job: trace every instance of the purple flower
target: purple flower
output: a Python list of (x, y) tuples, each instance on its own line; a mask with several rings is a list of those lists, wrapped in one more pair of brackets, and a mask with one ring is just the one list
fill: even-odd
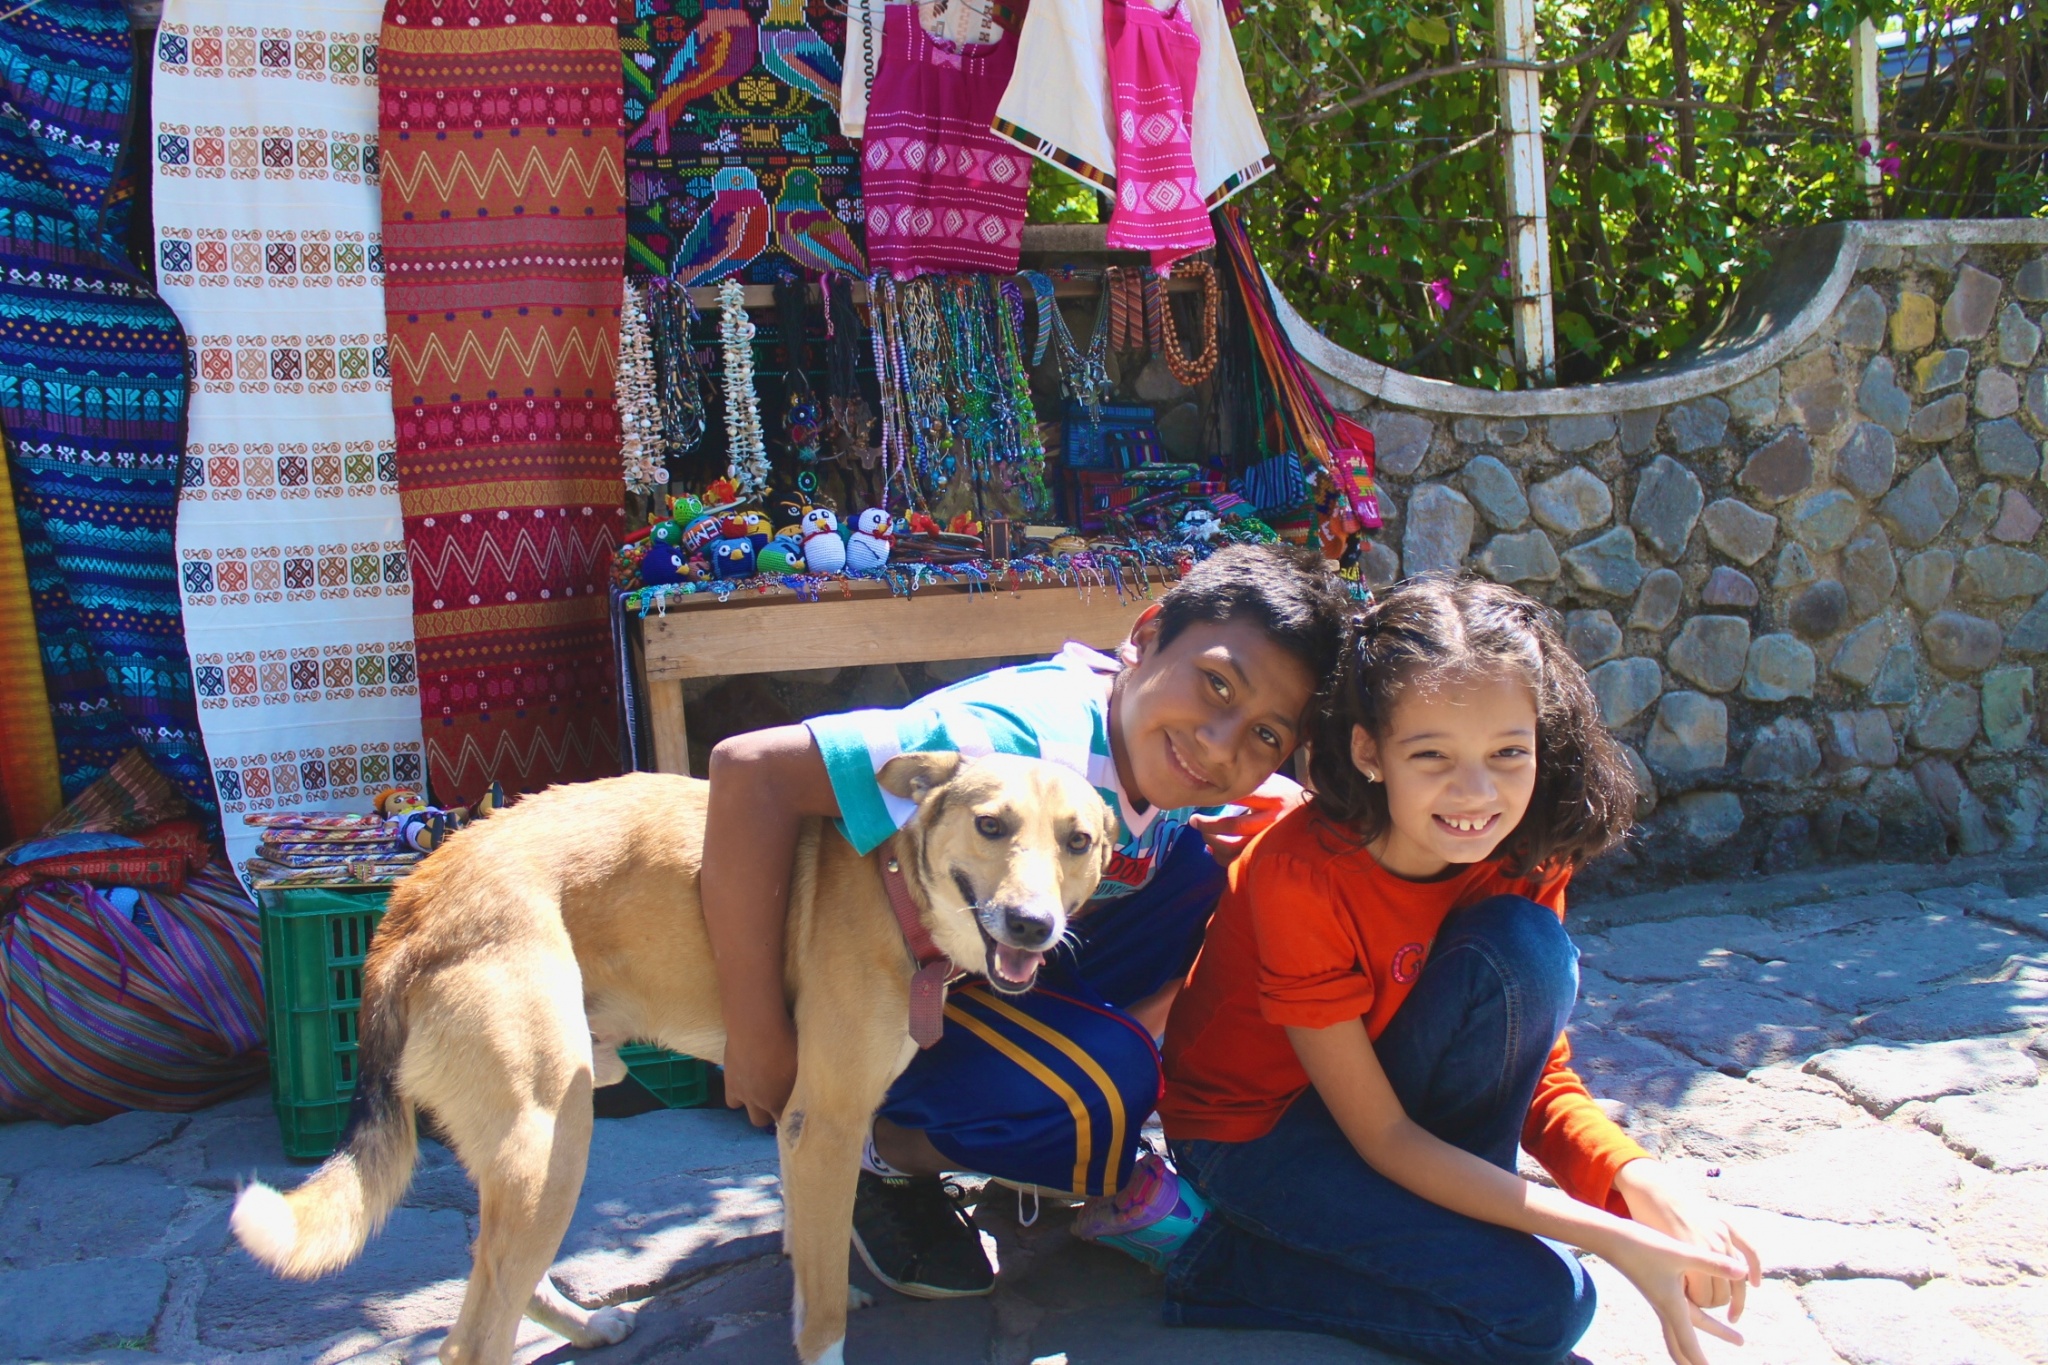
[(1889, 156), (1880, 159), (1877, 163), (1883, 177), (1892, 178), (1899, 176), (1902, 165), (1901, 158), (1894, 156)]
[(1512, 275), (1510, 264), (1505, 258), (1500, 264), (1498, 273), (1500, 278), (1505, 279), (1510, 279)]
[(1428, 282), (1425, 286), (1426, 292), (1437, 308), (1447, 311), (1452, 307), (1454, 299), (1450, 279), (1446, 277)]
[(1858, 152), (1860, 156), (1867, 158), (1871, 157), (1874, 151), (1872, 143), (1867, 139), (1859, 141), (1858, 148)]
[(1651, 159), (1662, 166), (1668, 164), (1673, 154), (1673, 148), (1656, 134), (1645, 134), (1645, 141)]

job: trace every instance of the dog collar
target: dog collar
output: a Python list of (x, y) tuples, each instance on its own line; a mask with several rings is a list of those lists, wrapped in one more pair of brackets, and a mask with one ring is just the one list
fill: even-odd
[(942, 1035), (947, 982), (956, 970), (949, 957), (939, 950), (923, 924), (898, 859), (892, 856), (883, 859), (883, 880), (902, 935), (919, 966), (910, 983), (909, 1008), (909, 1032), (920, 1049), (929, 1049)]

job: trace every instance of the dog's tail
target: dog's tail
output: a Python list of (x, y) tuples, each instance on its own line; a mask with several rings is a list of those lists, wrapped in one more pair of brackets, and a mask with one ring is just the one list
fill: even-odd
[(258, 1181), (246, 1186), (236, 1199), (230, 1227), (246, 1251), (274, 1272), (291, 1279), (311, 1279), (347, 1266), (380, 1228), (409, 1186), (417, 1153), (416, 1116), (412, 1105), (399, 1092), (395, 1081), (407, 1033), (402, 991), (390, 957), (372, 950), (359, 1019), (358, 1076), (340, 1146), (305, 1182), (286, 1194)]

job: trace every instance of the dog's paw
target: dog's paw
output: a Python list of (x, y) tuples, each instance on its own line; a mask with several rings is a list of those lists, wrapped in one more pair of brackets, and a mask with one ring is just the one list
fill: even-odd
[(577, 1343), (587, 1348), (616, 1344), (623, 1341), (632, 1334), (636, 1325), (636, 1315), (634, 1310), (621, 1306), (606, 1307), (590, 1315), (586, 1330), (588, 1340)]
[(875, 1301), (873, 1296), (856, 1285), (849, 1284), (847, 1308), (849, 1312), (860, 1310), (874, 1305)]
[(844, 1338), (829, 1345), (818, 1357), (808, 1365), (845, 1365), (844, 1348)]

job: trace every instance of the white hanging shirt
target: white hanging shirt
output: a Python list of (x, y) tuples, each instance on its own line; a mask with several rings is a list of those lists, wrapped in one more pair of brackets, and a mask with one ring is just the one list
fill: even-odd
[[(1115, 145), (1102, 0), (1033, 0), (1024, 20), (1016, 66), (993, 125), (997, 134), (1112, 197), (1116, 188)], [(1220, 0), (1185, 0), (1201, 49), (1190, 129), (1197, 188), (1211, 209), (1274, 169)]]

